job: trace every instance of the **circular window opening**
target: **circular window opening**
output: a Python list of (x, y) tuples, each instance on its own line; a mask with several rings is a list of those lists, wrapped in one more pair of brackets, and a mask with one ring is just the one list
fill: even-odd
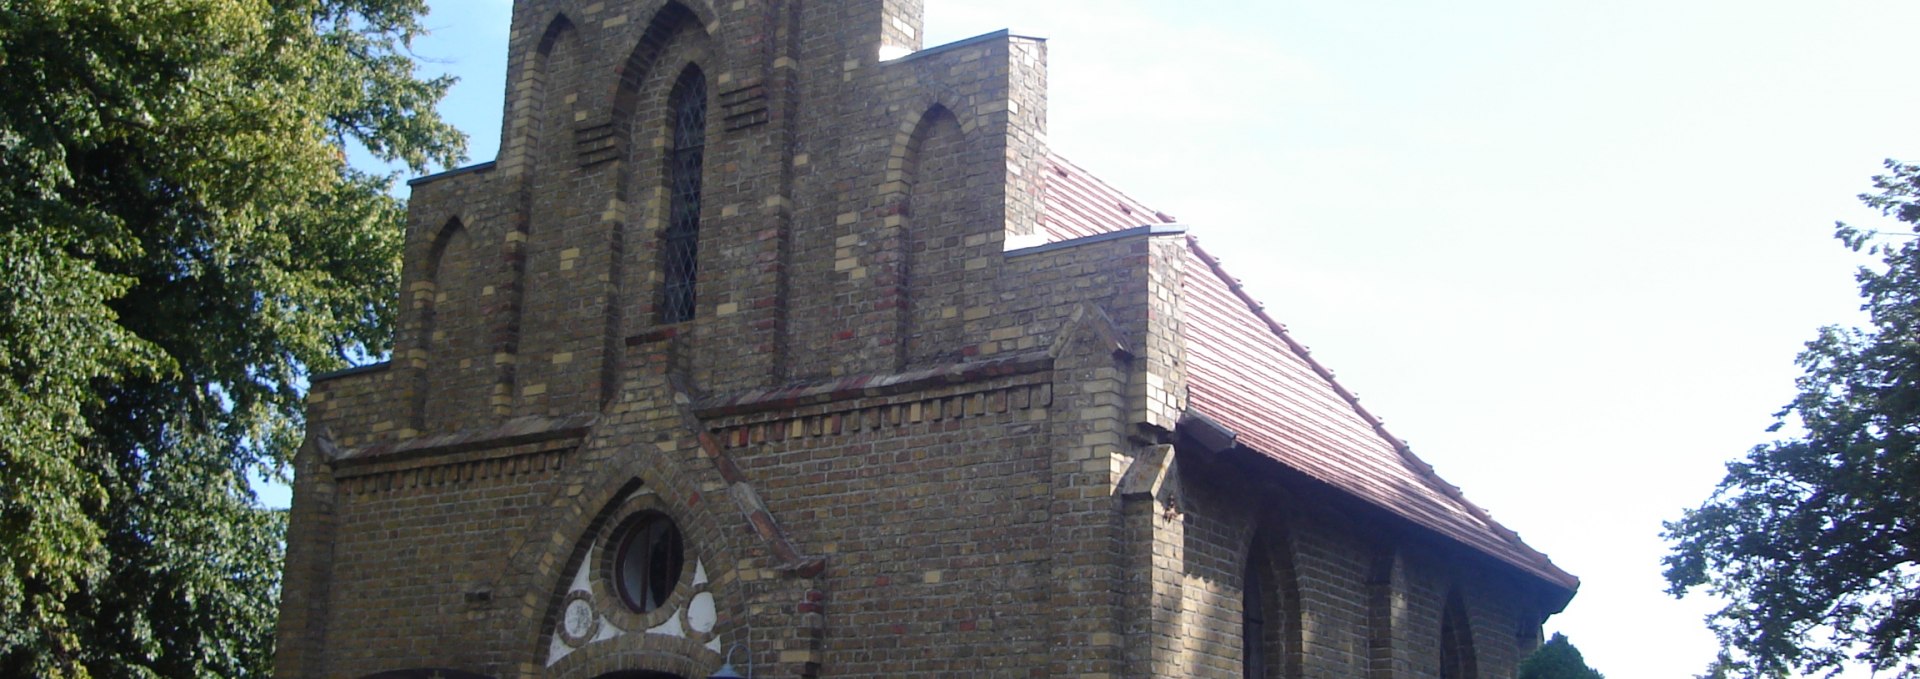
[(650, 612), (663, 605), (676, 587), (684, 566), (684, 554), (681, 534), (670, 518), (659, 514), (647, 514), (634, 519), (620, 535), (617, 544), (613, 576), (615, 588), (627, 606), (640, 613)]

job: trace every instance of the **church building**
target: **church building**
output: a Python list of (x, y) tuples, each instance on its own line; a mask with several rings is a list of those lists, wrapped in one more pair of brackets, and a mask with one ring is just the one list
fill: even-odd
[(307, 438), (299, 453), (275, 661), (281, 678), (700, 679), (706, 677), (924, 677), (1508, 679), (1579, 584), (1417, 460), (1183, 228), (1047, 148), (1046, 41), (1005, 32), (923, 47), (921, 0), (516, 0), (501, 145), (497, 160), (411, 181), (397, 344), (388, 362), (312, 378)]

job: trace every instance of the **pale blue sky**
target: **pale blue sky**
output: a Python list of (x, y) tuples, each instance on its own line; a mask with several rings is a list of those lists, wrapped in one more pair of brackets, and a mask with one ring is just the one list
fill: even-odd
[[(1615, 0), (1600, 2), (1349, 0), (927, 0), (928, 45), (1004, 28), (1050, 39), (1050, 139), (1053, 149), (1187, 225), (1399, 435), (1453, 483), (1584, 581), (1580, 597), (1547, 628), (1567, 632), (1596, 667), (1614, 677), (1691, 677), (1712, 655), (1712, 640), (1698, 621), (1706, 602), (1676, 602), (1662, 594), (1660, 522), (1705, 499), (1725, 462), (1765, 439), (1770, 417), (1793, 394), (1793, 356), (1819, 325), (1859, 318), (1850, 272), (1859, 261), (1830, 237), (1834, 219), (1878, 223), (1856, 200), (1883, 157), (1919, 158), (1920, 89), (1907, 82), (1920, 3), (1868, 0), (1839, 3)], [(418, 54), (464, 79), (445, 102), (445, 115), (471, 134), (474, 161), (491, 160), (498, 146), (509, 0), (436, 0)]]

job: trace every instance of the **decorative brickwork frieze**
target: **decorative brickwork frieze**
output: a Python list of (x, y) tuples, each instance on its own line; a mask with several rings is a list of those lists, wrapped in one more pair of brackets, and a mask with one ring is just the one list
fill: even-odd
[(573, 130), (575, 152), (579, 157), (579, 166), (583, 169), (589, 169), (597, 165), (615, 161), (625, 152), (624, 137), (615, 123), (606, 119), (590, 119), (576, 124)]
[(437, 461), (432, 464), (394, 468), (367, 467), (344, 470), (337, 476), (340, 493), (351, 502), (368, 495), (393, 492), (408, 492), (441, 486), (461, 486), (479, 484), (515, 484), (528, 482), (522, 476), (550, 474), (563, 468), (570, 447), (556, 447), (551, 444), (527, 444), (475, 454), (464, 455), (462, 461)]
[(1042, 376), (1026, 380), (1034, 383), (964, 390), (950, 395), (913, 394), (903, 397), (873, 398), (838, 404), (824, 412), (812, 415), (784, 413), (768, 418), (745, 418), (751, 423), (715, 426), (714, 434), (725, 448), (740, 448), (778, 440), (831, 436), (1014, 412), (1046, 407), (1050, 404), (1052, 386)]
[(771, 119), (768, 90), (764, 82), (757, 79), (743, 82), (737, 82), (718, 93), (718, 100), (722, 108), (722, 125), (727, 132), (735, 132), (759, 125), (767, 124)]

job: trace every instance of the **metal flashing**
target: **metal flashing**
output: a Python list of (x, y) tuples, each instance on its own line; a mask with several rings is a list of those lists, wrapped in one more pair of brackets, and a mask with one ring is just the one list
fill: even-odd
[(405, 183), (410, 187), (422, 185), (443, 179), (463, 174), (483, 172), (491, 170), (496, 166), (497, 161), (487, 161), (485, 162), (448, 170), (439, 173), (427, 175), (409, 180)]
[(387, 370), (391, 367), (391, 361), (384, 361), (378, 363), (313, 374), (308, 377), (309, 384)]
[(1037, 254), (1101, 242), (1136, 237), (1150, 237), (1176, 235), (1183, 235), (1187, 233), (1187, 226), (1172, 224), (1159, 224), (1157, 225), (1143, 225), (1089, 236), (1085, 236), (1007, 251), (1005, 255), (1009, 257)]
[(1012, 33), (1008, 28), (927, 48), (882, 62), (888, 64), (908, 62), (917, 59), (974, 45), (991, 42), (1002, 39), (1023, 39), (1044, 42), (1046, 38), (1016, 34)]

